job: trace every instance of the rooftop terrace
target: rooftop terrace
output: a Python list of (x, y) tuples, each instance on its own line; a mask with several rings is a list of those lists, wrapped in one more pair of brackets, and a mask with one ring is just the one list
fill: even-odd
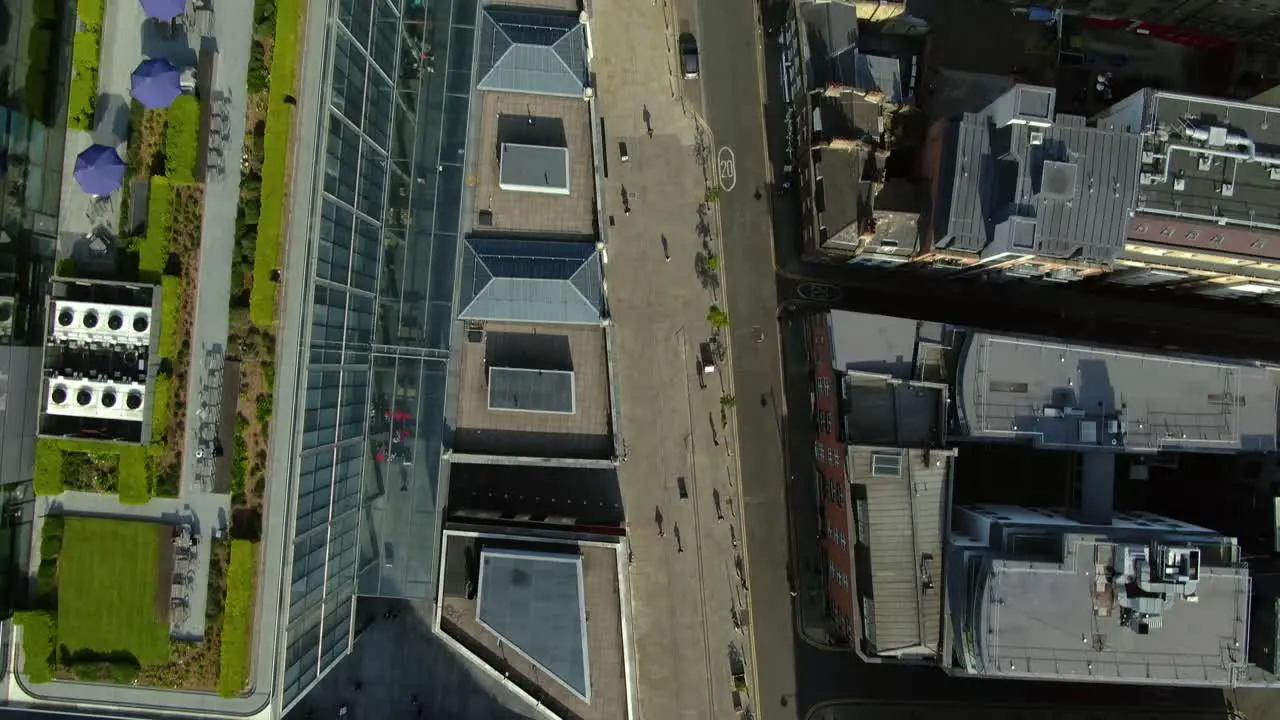
[[(563, 236), (589, 236), (595, 233), (593, 159), (588, 106), (583, 99), (507, 93), (484, 93), (482, 97), (480, 141), (476, 155), (474, 203), (477, 214), (474, 224), (477, 231), (515, 231)], [(499, 188), (503, 144), (547, 148), (567, 149), (567, 194), (553, 194)], [(512, 178), (512, 168), (505, 173)]]
[(979, 333), (971, 335), (959, 353), (957, 395), (961, 434), (974, 438), (999, 439), (1028, 438), (1041, 445), (1138, 451), (1179, 450), (1237, 452), (1275, 450), (1277, 417), (1275, 373), (1265, 368), (990, 335)]
[(598, 326), (556, 326), (488, 322), (482, 331), (471, 331), (461, 348), (459, 399), (453, 449), (461, 453), (607, 459), (613, 455), (609, 385), (604, 330)]

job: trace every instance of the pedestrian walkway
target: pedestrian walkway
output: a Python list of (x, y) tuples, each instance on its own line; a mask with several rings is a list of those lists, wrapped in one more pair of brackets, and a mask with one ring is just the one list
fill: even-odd
[(709, 338), (708, 309), (715, 299), (698, 270), (709, 218), (704, 207), (703, 173), (695, 150), (698, 128), (673, 93), (662, 5), (606, 2), (591, 10), (593, 46), (609, 49), (593, 59), (608, 174), (602, 183), (608, 283), (618, 383), (617, 395), (625, 457), (619, 473), (630, 525), (632, 606), (640, 718), (733, 718), (732, 667), (749, 654), (749, 638), (734, 628), (734, 612), (745, 604), (734, 539), (740, 536), (732, 462), (721, 413), (722, 369), (708, 376), (695, 369), (700, 344)]

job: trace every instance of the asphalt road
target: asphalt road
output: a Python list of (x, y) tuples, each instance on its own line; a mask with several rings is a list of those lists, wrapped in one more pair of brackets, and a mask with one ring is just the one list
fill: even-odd
[(1280, 338), (1271, 341), (1267, 328), (1276, 326), (1266, 318), (1187, 307), (1143, 296), (1144, 303), (1123, 306), (1114, 295), (1055, 294), (1020, 286), (962, 283), (942, 286), (933, 278), (912, 278), (882, 273), (850, 274), (848, 269), (811, 265), (798, 261), (795, 207), (772, 191), (770, 167), (781, 167), (782, 115), (777, 56), (771, 43), (757, 46), (756, 8), (735, 0), (698, 0), (702, 63), (703, 115), (714, 134), (717, 169), (724, 170), (730, 153), (734, 172), (721, 178), (720, 208), (737, 403), (738, 440), (745, 507), (745, 536), (756, 669), (753, 693), (757, 718), (801, 718), (824, 703), (846, 699), (907, 699), (923, 697), (985, 705), (1200, 707), (1222, 708), (1222, 694), (1214, 691), (955, 679), (937, 670), (862, 663), (852, 652), (819, 648), (799, 640), (788, 585), (790, 506), (804, 507), (805, 498), (790, 498), (785, 479), (791, 471), (807, 478), (810, 467), (787, 469), (783, 459), (798, 424), (786, 419), (807, 411), (807, 397), (796, 397), (790, 414), (782, 380), (777, 317), (784, 304), (792, 312), (819, 311), (831, 307), (941, 320), (1003, 330), (1116, 341), (1129, 345), (1181, 348), (1249, 357), (1280, 357)]

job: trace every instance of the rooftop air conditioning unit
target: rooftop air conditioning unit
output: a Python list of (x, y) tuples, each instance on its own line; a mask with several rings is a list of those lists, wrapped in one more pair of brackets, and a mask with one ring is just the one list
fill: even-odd
[(81, 323), (84, 329), (88, 330), (92, 330), (98, 327), (100, 323), (100, 317), (99, 312), (95, 309), (88, 309), (83, 315), (81, 319)]
[(57, 385), (52, 389), (50, 398), (53, 403), (57, 405), (65, 405), (68, 399), (68, 392), (66, 386), (62, 385)]
[(77, 389), (75, 401), (78, 406), (83, 407), (88, 407), (94, 402), (94, 393), (91, 387), (85, 386)]
[(137, 390), (132, 390), (126, 395), (125, 404), (127, 409), (136, 411), (142, 407), (143, 401), (143, 395), (141, 391)]
[(1044, 133), (1040, 131), (1032, 131), (1030, 134), (1030, 145), (1042, 145), (1045, 139)]
[(144, 313), (139, 313), (134, 316), (132, 323), (133, 331), (140, 333), (146, 332), (149, 328), (150, 324), (150, 317)]
[(104, 389), (100, 395), (99, 402), (102, 408), (107, 409), (114, 409), (118, 404), (119, 398), (115, 388), (110, 386)]
[(58, 312), (57, 321), (57, 325), (62, 328), (70, 328), (75, 321), (75, 312), (70, 308), (63, 307)]

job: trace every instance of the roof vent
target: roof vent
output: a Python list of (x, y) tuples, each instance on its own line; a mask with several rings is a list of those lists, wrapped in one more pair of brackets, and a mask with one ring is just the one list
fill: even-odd
[(83, 328), (90, 329), (96, 328), (99, 322), (98, 312), (95, 310), (89, 310), (84, 315), (82, 319)]
[(67, 390), (65, 386), (60, 385), (54, 387), (51, 393), (51, 398), (54, 403), (58, 405), (66, 404), (67, 398)]
[(113, 311), (108, 315), (107, 327), (114, 332), (120, 330), (123, 326), (124, 321), (123, 314), (117, 311)]
[(62, 309), (58, 315), (58, 324), (62, 327), (68, 327), (72, 325), (75, 319), (75, 312), (69, 309)]
[(100, 401), (103, 408), (111, 408), (115, 406), (117, 401), (117, 396), (114, 390), (110, 389), (104, 391)]
[(1030, 145), (1041, 145), (1044, 143), (1045, 135), (1042, 131), (1032, 131), (1030, 134)]
[(139, 314), (135, 315), (132, 325), (135, 332), (145, 332), (149, 327), (149, 318), (144, 314)]
[(130, 410), (138, 410), (142, 405), (143, 397), (141, 393), (135, 390), (130, 392), (126, 397), (126, 407)]
[(91, 404), (93, 400), (93, 393), (91, 389), (87, 388), (81, 388), (77, 393), (76, 401), (78, 405), (85, 407)]

